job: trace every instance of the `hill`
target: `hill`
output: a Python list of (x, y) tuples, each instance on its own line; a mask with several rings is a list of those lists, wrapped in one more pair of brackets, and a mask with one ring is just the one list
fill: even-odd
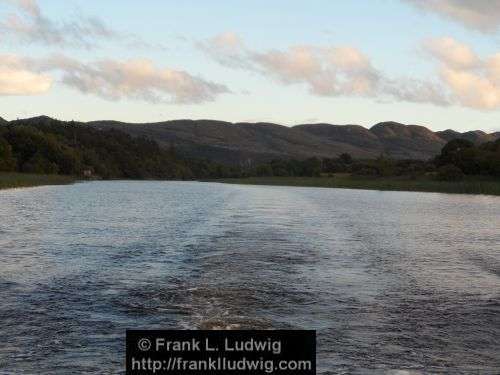
[(10, 121), (7, 126), (0, 126), (0, 171), (41, 174), (83, 175), (88, 177), (95, 175), (101, 178), (155, 179), (191, 178), (198, 165), (177, 159), (171, 150), (160, 148), (156, 142), (112, 129), (101, 131), (80, 123), (58, 121), (43, 116), (31, 119)]
[(439, 137), (447, 141), (458, 138), (467, 140), (477, 145), (488, 142), (492, 142), (499, 138), (500, 138), (500, 132), (489, 134), (479, 130), (460, 133), (450, 129), (447, 130), (438, 132), (435, 132)]
[[(183, 120), (152, 124), (129, 124), (111, 121), (103, 121), (87, 123), (58, 121), (44, 116), (28, 119), (11, 121), (0, 127), (0, 171), (42, 174), (57, 174), (109, 179), (117, 178), (136, 179), (200, 179), (260, 176), (319, 176), (323, 174), (348, 173), (355, 175), (378, 177), (425, 176), (429, 173), (437, 173), (449, 178), (458, 178), (463, 175), (478, 175), (497, 176), (500, 172), (500, 140), (477, 144), (482, 139), (496, 136), (480, 132), (454, 133), (447, 131), (444, 135), (455, 138), (447, 143), (440, 135), (424, 127), (390, 122), (379, 123), (368, 129), (356, 125), (338, 126), (326, 124), (312, 124), (289, 127), (267, 123), (232, 123), (204, 120)], [(474, 142), (459, 137), (473, 137)]]
[(434, 132), (422, 126), (401, 124), (396, 122), (384, 122), (376, 124), (369, 129), (355, 125), (307, 124), (288, 127), (271, 123), (234, 123), (210, 120), (174, 120), (164, 122), (139, 124), (110, 121), (94, 121), (86, 124), (97, 129), (118, 129), (134, 136), (141, 136), (155, 140), (163, 147), (174, 145), (177, 151), (185, 156), (210, 159), (219, 162), (234, 164), (250, 162), (255, 163), (278, 159), (303, 159), (314, 156), (325, 158), (335, 157), (343, 153), (348, 153), (357, 158), (375, 158), (383, 154), (395, 159), (428, 159), (435, 156), (450, 139), (459, 138), (470, 140), (476, 144), (499, 139), (499, 133), (487, 134), (480, 131), (461, 133), (450, 131)]
[(183, 154), (198, 158), (206, 158), (222, 162), (266, 161), (273, 159), (286, 159), (293, 158), (302, 159), (313, 156), (324, 157), (331, 157), (344, 152), (348, 152), (360, 157), (374, 157), (378, 155), (371, 150), (325, 138), (298, 129), (270, 123), (235, 123), (207, 120), (176, 120), (159, 123), (134, 124), (106, 121), (92, 122), (88, 124), (99, 129), (107, 129), (114, 128), (136, 136), (143, 136), (153, 139), (163, 146), (174, 144), (177, 150)]
[[(294, 159), (303, 160), (310, 157), (329, 158), (337, 157), (341, 154), (348, 153), (357, 159), (373, 159), (383, 155), (396, 159), (415, 159), (426, 160), (436, 156), (447, 142), (456, 138), (468, 140), (477, 145), (494, 141), (500, 138), (500, 132), (488, 134), (479, 130), (461, 133), (450, 129), (443, 131), (434, 132), (423, 126), (402, 124), (393, 121), (377, 123), (368, 129), (359, 125), (335, 125), (323, 123), (313, 124), (305, 124), (288, 127), (272, 123), (235, 123), (211, 120), (175, 120), (155, 123), (128, 123), (115, 121), (71, 122), (58, 122), (62, 124), (76, 124), (98, 130), (119, 130), (137, 138), (145, 138), (156, 141), (163, 149), (169, 149), (173, 146), (178, 154), (184, 157), (208, 160), (231, 165), (253, 165), (275, 159)], [(53, 119), (45, 115), (27, 119), (11, 121), (10, 124), (32, 124), (38, 127), (51, 125)], [(10, 123), (0, 118), (0, 123)]]

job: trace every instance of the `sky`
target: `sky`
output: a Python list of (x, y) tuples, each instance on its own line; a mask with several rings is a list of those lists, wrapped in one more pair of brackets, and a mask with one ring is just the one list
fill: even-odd
[(383, 120), (428, 126), (433, 129), (500, 131), (500, 0), (367, 0), (363, 1), (233, 0), (138, 1), (126, 0), (0, 0), (0, 116), (8, 120), (43, 115), (60, 119), (85, 121), (108, 119), (132, 122), (152, 122), (183, 118), (224, 120), (234, 122), (273, 122), (289, 126), (304, 123), (358, 124), (368, 127)]

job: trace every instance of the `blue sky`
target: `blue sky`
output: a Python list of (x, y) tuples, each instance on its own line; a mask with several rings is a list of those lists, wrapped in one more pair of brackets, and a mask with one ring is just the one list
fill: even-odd
[(500, 2), (451, 0), (307, 1), (144, 1), (118, 0), (98, 1), (0, 0), (0, 116), (11, 119), (44, 114), (66, 120), (112, 119), (139, 122), (160, 121), (179, 118), (206, 118), (233, 121), (269, 121), (287, 125), (316, 122), (370, 126), (380, 121), (391, 120), (441, 129), (500, 131)]

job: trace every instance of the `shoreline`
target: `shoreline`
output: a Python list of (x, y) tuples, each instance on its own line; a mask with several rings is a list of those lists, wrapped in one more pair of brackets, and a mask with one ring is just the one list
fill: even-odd
[(334, 188), (391, 191), (427, 192), (459, 194), (489, 195), (500, 196), (500, 180), (482, 179), (478, 177), (466, 179), (462, 181), (441, 181), (421, 178), (417, 179), (385, 177), (372, 178), (366, 177), (354, 177), (342, 175), (343, 176), (325, 177), (262, 177), (230, 178), (211, 180), (214, 182), (234, 184), (255, 185), (282, 186)]
[[(470, 177), (460, 181), (441, 181), (425, 178), (414, 179), (389, 177), (356, 177), (343, 174), (330, 177), (257, 177), (210, 179), (192, 180), (192, 181), (250, 185), (306, 187), (352, 189), (368, 190), (391, 191), (426, 192), (458, 194), (489, 195), (500, 196), (500, 180), (488, 179), (477, 177)], [(57, 185), (67, 185), (80, 181), (77, 177), (65, 175), (30, 174), (13, 172), (0, 172), (0, 190), (31, 187)], [(124, 181), (149, 181), (132, 179)], [(149, 180), (153, 181), (177, 181), (175, 180)]]
[(79, 180), (74, 176), (60, 175), (33, 174), (13, 172), (0, 172), (0, 190), (41, 186), (60, 185), (65, 185), (73, 183)]

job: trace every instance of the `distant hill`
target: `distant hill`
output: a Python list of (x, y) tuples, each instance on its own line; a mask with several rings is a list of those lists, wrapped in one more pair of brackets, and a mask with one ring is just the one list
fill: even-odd
[[(302, 125), (294, 127), (304, 132), (315, 134), (327, 139), (355, 146), (365, 152), (369, 152), (372, 157), (376, 157), (383, 153), (391, 157), (399, 159), (426, 159), (439, 153), (446, 141), (425, 127), (413, 125), (405, 125), (394, 122), (383, 122), (375, 125), (369, 129), (356, 125), (347, 125), (343, 126), (324, 124)], [(359, 156), (355, 151), (352, 156)]]
[[(314, 156), (331, 158), (347, 152), (356, 158), (376, 158), (382, 154), (397, 159), (428, 159), (435, 156), (449, 140), (456, 138), (465, 138), (477, 144), (500, 138), (500, 133), (487, 134), (481, 131), (473, 131), (462, 133), (451, 130), (434, 132), (422, 126), (401, 124), (396, 122), (384, 122), (376, 124), (369, 129), (356, 125), (306, 124), (289, 127), (271, 123), (234, 123), (210, 120), (175, 120), (155, 123), (128, 123), (113, 121), (95, 121), (82, 124), (98, 129), (117, 129), (135, 136), (142, 136), (154, 140), (164, 147), (174, 146), (177, 152), (185, 156), (196, 158), (204, 158), (229, 164), (251, 163), (267, 161), (274, 159), (303, 159)], [(24, 122), (32, 120), (38, 123), (51, 119), (42, 116), (37, 118), (23, 120)]]
[(8, 121), (1, 117), (0, 118), (0, 125), (3, 124), (4, 124), (8, 123)]
[(92, 122), (87, 124), (101, 129), (116, 128), (134, 135), (150, 137), (165, 146), (173, 145), (184, 154), (199, 158), (206, 158), (226, 162), (243, 162), (248, 160), (261, 161), (279, 158), (295, 158), (302, 159), (313, 156), (330, 157), (344, 152), (348, 152), (360, 157), (368, 158), (378, 156), (371, 149), (359, 147), (355, 145), (328, 139), (301, 130), (271, 123), (234, 123), (206, 120), (178, 120), (160, 123), (146, 124), (132, 124), (104, 121)]
[(494, 141), (500, 137), (500, 132), (489, 134), (479, 130), (461, 133), (448, 129), (450, 130), (440, 131), (435, 133), (439, 136), (447, 141), (457, 138), (465, 139), (470, 141), (475, 144), (479, 144), (487, 142)]

